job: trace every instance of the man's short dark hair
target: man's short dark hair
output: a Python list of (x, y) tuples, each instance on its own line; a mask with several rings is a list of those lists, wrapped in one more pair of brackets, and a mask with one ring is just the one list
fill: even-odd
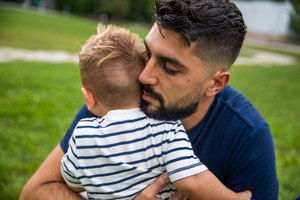
[(228, 0), (156, 0), (155, 7), (155, 21), (160, 29), (165, 29), (173, 31), (181, 35), (184, 46), (189, 46), (195, 42), (196, 44), (194, 51), (195, 55), (201, 58), (206, 62), (221, 65), (227, 69), (233, 64), (237, 57), (242, 46), (245, 36), (247, 27), (244, 22), (242, 14), (235, 4)]

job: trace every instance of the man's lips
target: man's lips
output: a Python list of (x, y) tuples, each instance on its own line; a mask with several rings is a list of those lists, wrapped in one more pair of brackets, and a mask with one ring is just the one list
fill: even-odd
[(143, 91), (142, 98), (147, 101), (150, 102), (152, 102), (156, 100), (155, 98), (150, 95), (150, 94), (145, 91)]

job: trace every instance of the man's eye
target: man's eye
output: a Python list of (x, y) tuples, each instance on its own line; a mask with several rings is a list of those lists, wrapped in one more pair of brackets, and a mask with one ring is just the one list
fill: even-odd
[(163, 66), (163, 70), (169, 75), (173, 76), (177, 74), (178, 72), (179, 71), (173, 70), (167, 67), (166, 63), (164, 63)]

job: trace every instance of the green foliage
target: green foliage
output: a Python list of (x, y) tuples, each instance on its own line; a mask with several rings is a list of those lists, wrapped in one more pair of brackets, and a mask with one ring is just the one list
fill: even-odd
[(151, 22), (153, 17), (154, 11), (154, 0), (130, 0), (130, 11), (127, 16), (129, 20), (135, 20), (147, 22)]
[[(97, 2), (100, 13), (108, 16), (108, 18), (114, 20), (114, 21), (123, 20), (126, 18), (127, 13), (131, 12), (130, 11), (130, 3), (129, 5), (128, 1), (120, 0), (111, 0), (110, 3), (106, 3), (108, 2), (104, 0), (100, 1)], [(100, 6), (101, 4), (101, 8)]]
[(154, 1), (152, 0), (110, 0), (109, 3), (105, 0), (55, 0), (56, 9), (62, 11), (71, 12), (69, 13), (92, 17), (98, 19), (101, 15), (105, 15), (108, 19), (116, 21), (125, 20), (141, 21), (146, 22), (150, 22), (152, 18), (153, 14)]
[(294, 34), (295, 32), (300, 39), (300, 0), (293, 0), (291, 1), (293, 6), (293, 11), (291, 15), (291, 19), (290, 24), (291, 28), (294, 32)]

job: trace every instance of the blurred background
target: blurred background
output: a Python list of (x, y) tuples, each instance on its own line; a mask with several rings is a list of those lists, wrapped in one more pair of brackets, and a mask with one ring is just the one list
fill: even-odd
[[(98, 23), (113, 24), (127, 28), (136, 33), (143, 39), (151, 28), (155, 0), (15, 0), (0, 0), (0, 154), (0, 199), (7, 200), (18, 199), (22, 187), (49, 153), (59, 142), (62, 138), (83, 101), (81, 97), (77, 55), (81, 45), (95, 32)], [(231, 84), (249, 98), (267, 120), (270, 125), (272, 131), (276, 153), (276, 163), (280, 187), (279, 200), (294, 200), (300, 196), (300, 122), (300, 105), (300, 0), (287, 1), (233, 0), (242, 12), (248, 28), (246, 40), (239, 57), (231, 71), (232, 75)]]
[[(35, 7), (41, 10), (54, 10), (59, 12), (73, 14), (95, 19), (103, 20), (124, 21), (128, 21), (150, 22), (152, 18), (153, 7), (154, 5), (154, 0), (113, 0), (108, 2), (107, 0), (2, 0), (2, 2), (18, 4), (24, 7)], [(300, 11), (299, 0), (233, 0), (242, 11), (250, 33), (259, 37), (264, 36), (269, 38), (267, 39), (299, 39), (300, 29)]]

